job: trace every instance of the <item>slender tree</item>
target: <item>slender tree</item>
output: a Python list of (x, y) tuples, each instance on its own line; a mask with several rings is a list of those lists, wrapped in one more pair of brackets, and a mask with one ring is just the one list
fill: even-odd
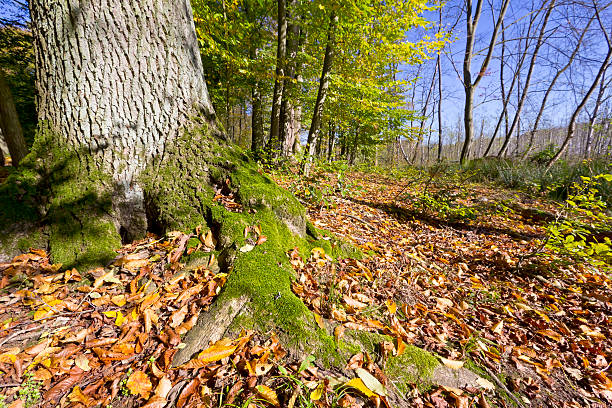
[[(547, 10), (540, 28), (539, 34), (534, 48), (531, 53), (531, 57), (524, 85), (521, 93), (518, 102), (512, 123), (507, 131), (504, 142), (497, 156), (501, 157), (506, 153), (510, 139), (510, 138), (520, 119), (521, 111), (529, 91), (529, 87), (536, 63), (539, 52), (544, 42), (547, 27), (549, 19), (555, 6), (555, 0), (550, 0)], [(525, 48), (526, 53), (529, 48), (526, 41)]]
[(287, 47), (287, 21), (286, 0), (277, 0), (277, 44), (276, 67), (271, 116), (270, 127), (270, 133), (268, 143), (268, 149), (272, 155), (276, 155), (279, 148), (281, 117), (281, 111), (285, 78), (286, 53)]
[(487, 53), (481, 64), (477, 77), (472, 81), (472, 60), (474, 56), (474, 47), (477, 27), (482, 13), (483, 0), (477, 0), (475, 11), (473, 8), (472, 0), (466, 0), (466, 43), (463, 62), (463, 75), (462, 80), (465, 94), (464, 109), (464, 125), (465, 137), (459, 160), (462, 165), (465, 164), (474, 132), (473, 118), (474, 94), (477, 86), (484, 76), (491, 60), (499, 31), (509, 5), (510, 0), (504, 0), (501, 7), (499, 14), (495, 20), (493, 31), (487, 49)]
[(302, 166), (302, 172), (305, 176), (309, 175), (319, 136), (321, 125), (324, 104), (327, 96), (330, 80), (330, 76), (334, 57), (334, 53), (336, 38), (336, 29), (338, 22), (338, 17), (335, 11), (331, 10), (329, 18), (328, 34), (323, 64), (319, 86), (312, 119), (307, 141), (305, 156)]

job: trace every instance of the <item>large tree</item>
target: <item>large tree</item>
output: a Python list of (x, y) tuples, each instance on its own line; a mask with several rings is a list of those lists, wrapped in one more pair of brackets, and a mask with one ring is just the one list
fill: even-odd
[[(325, 247), (331, 253), (331, 240), (316, 240), (314, 227), (306, 234), (305, 210), (290, 193), (276, 186), (240, 149), (230, 144), (217, 127), (204, 78), (189, 1), (150, 0), (137, 3), (125, 0), (107, 0), (81, 3), (40, 0), (30, 2), (36, 55), (39, 126), (32, 151), (22, 162), (21, 170), (0, 186), (0, 257), (5, 259), (28, 246), (48, 245), (54, 261), (86, 272), (89, 267), (108, 264), (123, 241), (135, 239), (150, 231), (159, 234), (178, 229), (196, 235), (211, 231), (215, 239), (221, 270), (231, 273), (213, 311), (203, 315), (177, 359), (185, 359), (209, 341), (222, 336), (238, 312), (252, 317), (254, 327), (276, 330), (295, 340), (295, 346), (315, 347), (329, 337), (316, 331), (314, 317), (290, 289), (291, 269), (286, 251), (296, 246), (306, 250), (313, 245)], [(248, 244), (245, 228), (254, 225), (268, 240), (255, 246)]]

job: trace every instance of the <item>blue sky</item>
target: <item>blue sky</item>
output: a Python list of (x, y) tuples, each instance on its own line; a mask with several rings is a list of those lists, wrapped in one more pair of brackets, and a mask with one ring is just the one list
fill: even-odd
[[(585, 46), (579, 54), (575, 63), (558, 81), (545, 113), (545, 119), (541, 126), (564, 125), (577, 104), (577, 100), (590, 84), (596, 70), (603, 59), (605, 42), (601, 30), (594, 22), (585, 42)], [(529, 96), (523, 109), (521, 129), (526, 129), (540, 105), (540, 100), (551, 78), (556, 71), (549, 66), (557, 59), (557, 66), (564, 65), (564, 52), (569, 54), (575, 42), (576, 34), (571, 33), (564, 15), (564, 8), (552, 13), (547, 29), (550, 39), (540, 52), (529, 91)], [(443, 106), (444, 128), (456, 127), (462, 122), (464, 94), (463, 87), (451, 62), (453, 60), (457, 69), (461, 72), (465, 42), (465, 19), (461, 18), (453, 33), (453, 43), (446, 47), (442, 61), (443, 81)], [(477, 135), (484, 117), (485, 131), (492, 131), (501, 110), (499, 77), (500, 73), (500, 47), (498, 46), (485, 76), (476, 90), (475, 125)], [(516, 63), (518, 41), (514, 40), (520, 31), (526, 28), (530, 15), (529, 11), (530, 3), (523, 1), (511, 1), (505, 20), (506, 28), (506, 55), (511, 55), (504, 71), (508, 82)], [(494, 27), (489, 4), (485, 1), (482, 16), (477, 28), (477, 39), (475, 49), (485, 49)], [(443, 8), (443, 24), (446, 28), (454, 21), (464, 4), (464, 0), (450, 0)], [(424, 87), (428, 88), (435, 61), (426, 62), (425, 72), (419, 81), (418, 92)], [(594, 12), (584, 8), (571, 11), (585, 14), (582, 18), (574, 17), (571, 21), (578, 26), (584, 25), (586, 20)], [(612, 33), (612, 15), (609, 8), (602, 13), (602, 21), (608, 25), (607, 29)], [(472, 72), (478, 72), (483, 55), (476, 57), (472, 64)], [(438, 11), (425, 14), (430, 21), (438, 22)], [(405, 67), (407, 77), (414, 76), (417, 67)], [(521, 72), (523, 84), (530, 56), (529, 54)], [(502, 0), (493, 0), (496, 16)], [(409, 33), (409, 38), (415, 39), (423, 33)], [(531, 31), (534, 37), (538, 35), (539, 25)], [(540, 22), (544, 14), (542, 11), (536, 20), (536, 24)], [(535, 41), (532, 37), (530, 43), (532, 47)], [(514, 107), (509, 109), (512, 116)], [(437, 129), (437, 119), (433, 125)]]

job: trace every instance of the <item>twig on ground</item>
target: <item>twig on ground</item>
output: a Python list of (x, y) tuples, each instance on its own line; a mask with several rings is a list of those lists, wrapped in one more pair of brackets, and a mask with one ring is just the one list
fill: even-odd
[(482, 366), (489, 376), (494, 380), (498, 387), (502, 389), (518, 406), (522, 408), (526, 408), (524, 404), (509, 390), (497, 376), (495, 373), (494, 373), (487, 367), (483, 364)]

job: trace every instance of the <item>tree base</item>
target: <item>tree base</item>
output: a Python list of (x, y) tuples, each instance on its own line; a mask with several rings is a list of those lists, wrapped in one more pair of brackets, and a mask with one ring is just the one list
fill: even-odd
[[(203, 238), (210, 231), (216, 242), (221, 272), (228, 273), (226, 285), (209, 312), (201, 313), (197, 323), (184, 339), (185, 347), (176, 354), (173, 365), (183, 364), (212, 342), (247, 329), (276, 333), (291, 354), (300, 359), (312, 353), (319, 364), (343, 370), (350, 356), (364, 350), (374, 354), (384, 336), (358, 332), (339, 340), (317, 325), (313, 314), (290, 289), (294, 276), (287, 251), (298, 248), (303, 258), (307, 258), (314, 247), (321, 247), (331, 256), (360, 257), (359, 251), (330, 237), (319, 237), (316, 229), (307, 223), (304, 209), (294, 196), (277, 186), (269, 177), (259, 172), (257, 166), (240, 150), (214, 135), (208, 126), (201, 124), (189, 130), (167, 150), (163, 159), (150, 165), (138, 180), (142, 201), (130, 202), (109, 176), (91, 169), (90, 162), (58, 145), (50, 132), (39, 137), (33, 151), (24, 161), (21, 171), (15, 174), (0, 187), (0, 231), (4, 231), (1, 252), (6, 259), (31, 247), (48, 247), (54, 263), (62, 263), (65, 268), (76, 267), (83, 272), (90, 268), (108, 264), (114, 257), (123, 240), (137, 238), (147, 230), (160, 234), (174, 230), (198, 231)], [(415, 382), (457, 384), (441, 374), (437, 358), (415, 347), (407, 357), (390, 360), (388, 373), (402, 385)]]

